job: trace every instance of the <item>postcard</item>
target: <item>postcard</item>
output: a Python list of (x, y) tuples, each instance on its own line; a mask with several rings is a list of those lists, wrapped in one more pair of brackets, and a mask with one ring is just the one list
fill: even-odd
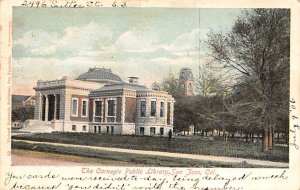
[(299, 79), (300, 73), (298, 60), (300, 39), (299, 27), (300, 19), (300, 1), (221, 1), (151, 1), (109, 0), (105, 1), (81, 0), (16, 0), (12, 1), (2, 0), (0, 4), (0, 25), (1, 85), (0, 114), (1, 130), (0, 189), (8, 190), (21, 189), (62, 189), (71, 190), (94, 189), (135, 190), (174, 189), (189, 190), (300, 189), (299, 174), (300, 118)]

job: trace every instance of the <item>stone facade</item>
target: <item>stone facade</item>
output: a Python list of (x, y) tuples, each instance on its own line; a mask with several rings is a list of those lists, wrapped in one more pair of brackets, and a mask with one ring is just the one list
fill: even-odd
[(65, 77), (60, 80), (48, 81), (38, 81), (37, 85), (34, 89), (36, 92), (35, 110), (34, 117), (35, 120), (42, 121), (45, 123), (52, 123), (53, 127), (62, 129), (60, 131), (72, 131), (72, 124), (78, 124), (87, 123), (89, 118), (82, 120), (83, 119), (71, 116), (71, 104), (72, 98), (77, 97), (85, 97), (88, 101), (90, 91), (94, 89), (101, 88), (104, 84), (77, 80), (72, 80), (67, 77)]
[[(109, 75), (101, 73), (96, 75), (93, 72), (93, 76), (110, 76), (112, 78), (104, 79), (95, 79), (83, 78), (86, 80), (73, 80), (65, 76), (61, 80), (45, 81), (39, 80), (34, 90), (36, 91), (35, 111), (34, 118), (35, 120), (46, 125), (51, 125), (52, 131), (71, 132), (78, 132), (101, 133), (128, 135), (134, 134), (139, 135), (168, 136), (169, 131), (173, 131), (173, 117), (174, 101), (173, 97), (166, 92), (162, 91), (151, 90), (144, 86), (137, 84), (137, 77), (131, 77), (128, 83), (120, 82), (119, 78), (109, 71)], [(105, 72), (109, 70), (100, 69), (99, 72)], [(105, 84), (98, 81), (106, 81)], [(114, 81), (108, 84), (107, 81)]]
[[(90, 123), (90, 131), (99, 132), (99, 127), (102, 128), (100, 132), (104, 132), (112, 134), (126, 134), (149, 135), (167, 136), (169, 131), (173, 131), (173, 119), (174, 99), (164, 91), (154, 91), (140, 85), (129, 83), (121, 83), (119, 84), (108, 85), (95, 91), (92, 91), (90, 95), (90, 100), (93, 106), (93, 119)], [(114, 101), (114, 110), (116, 111), (114, 116), (108, 116), (109, 105), (109, 101)], [(102, 115), (99, 117), (95, 114), (96, 104), (101, 104)], [(143, 105), (140, 103), (143, 102)]]

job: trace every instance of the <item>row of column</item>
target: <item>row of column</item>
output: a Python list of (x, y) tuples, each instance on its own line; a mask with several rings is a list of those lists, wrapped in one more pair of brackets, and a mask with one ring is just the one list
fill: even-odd
[(49, 121), (53, 120), (60, 119), (60, 94), (50, 94), (46, 95), (42, 95), (41, 97), (41, 101), (42, 107), (41, 105), (42, 111), (41, 109), (42, 116), (40, 117), (42, 120), (43, 121)]

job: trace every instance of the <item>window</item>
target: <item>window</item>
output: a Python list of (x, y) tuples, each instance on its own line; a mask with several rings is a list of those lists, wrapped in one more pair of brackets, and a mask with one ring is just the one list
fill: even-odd
[(101, 126), (98, 126), (98, 133), (101, 133)]
[(115, 105), (115, 100), (113, 100), (109, 99), (107, 102), (107, 110), (108, 108), (107, 115), (107, 122), (115, 122), (115, 116), (116, 114), (115, 107), (116, 103)]
[(144, 127), (140, 127), (140, 135), (144, 135)]
[(82, 103), (82, 115), (83, 117), (87, 117), (87, 100), (83, 100)]
[(78, 99), (72, 99), (72, 113), (71, 111), (72, 115), (73, 116), (77, 117), (78, 115)]
[(164, 102), (161, 102), (160, 107), (160, 117), (164, 117)]
[(94, 133), (97, 133), (97, 126), (94, 126)]
[(111, 133), (113, 136), (114, 132), (114, 126), (111, 126)]
[(109, 126), (107, 126), (107, 134), (109, 134)]
[(84, 124), (82, 127), (82, 131), (86, 131), (86, 126)]
[(154, 117), (156, 116), (156, 101), (151, 101), (151, 116)]
[(193, 88), (192, 90), (192, 83), (189, 83), (189, 88), (188, 86), (189, 92), (192, 92)]
[(140, 113), (140, 117), (145, 117), (146, 115), (146, 101), (141, 101)]
[(72, 131), (76, 131), (76, 125), (72, 125)]
[(150, 127), (150, 135), (155, 135), (155, 127)]
[(162, 126), (160, 129), (160, 135), (164, 135), (164, 128)]
[(95, 101), (95, 122), (101, 122), (102, 114), (102, 101)]
[(108, 100), (108, 116), (115, 116), (115, 100)]

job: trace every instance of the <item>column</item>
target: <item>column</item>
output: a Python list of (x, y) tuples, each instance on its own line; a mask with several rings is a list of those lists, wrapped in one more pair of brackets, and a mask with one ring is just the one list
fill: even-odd
[(167, 120), (168, 106), (168, 102), (167, 97), (164, 102), (164, 124), (167, 125)]
[(54, 118), (52, 119), (56, 120), (56, 116), (57, 112), (56, 114), (57, 110), (57, 96), (58, 95), (54, 94)]
[(42, 119), (42, 112), (43, 110), (42, 111), (43, 107), (42, 103), (43, 105), (42, 96), (40, 92), (39, 91), (38, 97), (38, 101), (37, 99), (38, 103), (39, 106), (36, 108), (34, 108), (39, 110), (37, 110), (38, 112), (38, 120), (41, 121)]
[(123, 92), (122, 98), (122, 102), (121, 111), (122, 109), (121, 114), (121, 121), (123, 125), (125, 122), (125, 108), (126, 110), (125, 105), (126, 102), (124, 101), (126, 101), (125, 96), (125, 92)]
[(65, 101), (66, 103), (65, 98), (65, 93), (62, 92), (60, 95), (60, 102), (59, 107), (60, 105), (59, 114), (59, 119), (65, 119)]
[(92, 114), (89, 115), (93, 118), (90, 119), (90, 121), (95, 122), (95, 114), (96, 116), (95, 111), (96, 113), (95, 104), (95, 99), (90, 99), (92, 108)]
[(48, 121), (48, 113), (49, 109), (48, 111), (49, 107), (48, 95), (45, 95), (45, 121)]
[(104, 109), (102, 114), (104, 115), (103, 118), (104, 116), (103, 121), (103, 122), (107, 122), (107, 116), (108, 104), (107, 99), (109, 98), (103, 98), (103, 107)]

